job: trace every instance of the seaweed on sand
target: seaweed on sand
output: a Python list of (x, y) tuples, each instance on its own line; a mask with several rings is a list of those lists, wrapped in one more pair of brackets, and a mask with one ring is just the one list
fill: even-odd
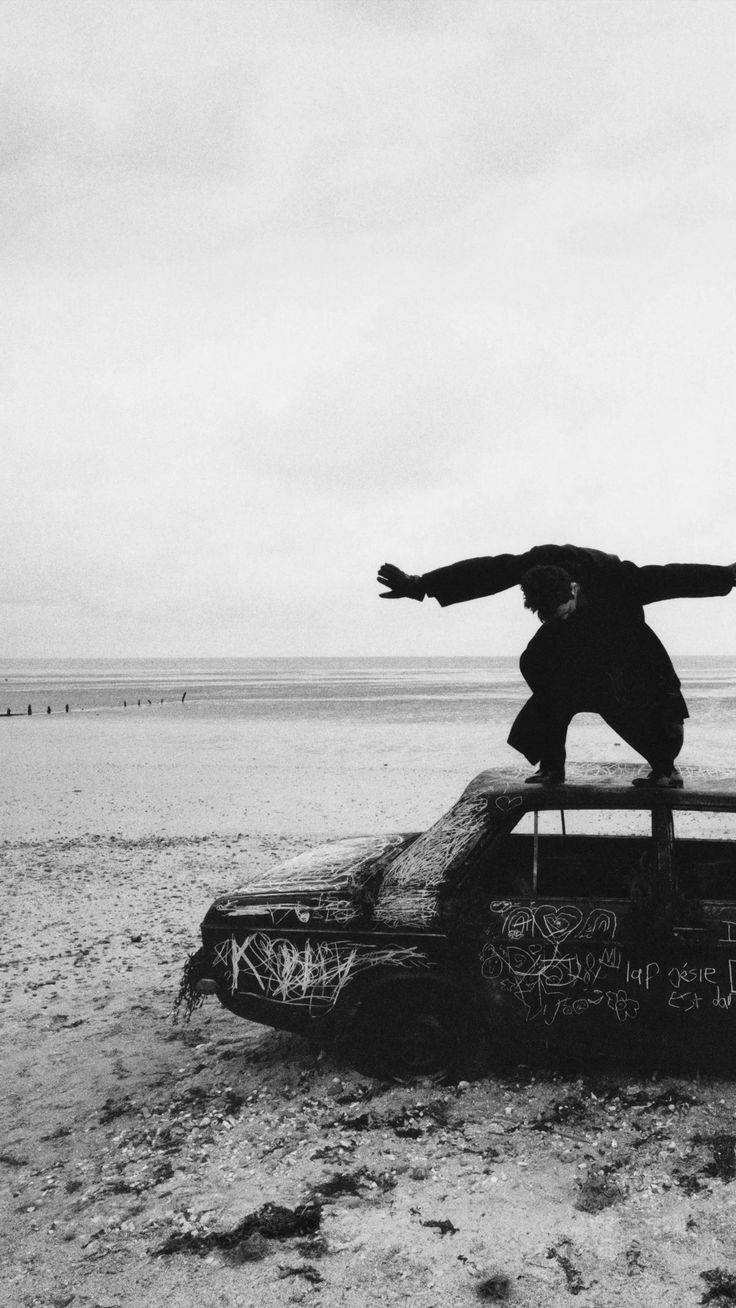
[(183, 968), (178, 992), (173, 1005), (172, 1014), (174, 1025), (181, 1019), (186, 1023), (190, 1021), (193, 1013), (204, 1001), (204, 996), (196, 990), (196, 985), (202, 978), (204, 974), (203, 968), (205, 960), (204, 950), (201, 946), (198, 950), (188, 956)]
[(578, 1210), (590, 1213), (597, 1213), (617, 1202), (623, 1198), (623, 1191), (620, 1185), (610, 1175), (612, 1168), (603, 1166), (603, 1168), (591, 1168), (586, 1176), (579, 1183), (579, 1193), (575, 1206)]
[(318, 1202), (310, 1202), (291, 1209), (270, 1203), (248, 1215), (234, 1228), (224, 1231), (213, 1231), (202, 1234), (186, 1232), (172, 1235), (154, 1251), (157, 1257), (180, 1253), (196, 1254), (202, 1258), (215, 1249), (220, 1249), (236, 1255), (238, 1247), (258, 1236), (265, 1240), (282, 1240), (313, 1235), (321, 1226), (322, 1208)]
[(701, 1299), (701, 1304), (707, 1304), (724, 1305), (736, 1303), (736, 1276), (718, 1267), (704, 1271), (700, 1275), (705, 1281), (709, 1288), (703, 1295)]
[(736, 1179), (736, 1136), (730, 1133), (717, 1133), (712, 1135), (700, 1135), (693, 1137), (695, 1143), (703, 1143), (709, 1146), (713, 1155), (713, 1160), (703, 1169), (706, 1175), (719, 1178), (728, 1183)]

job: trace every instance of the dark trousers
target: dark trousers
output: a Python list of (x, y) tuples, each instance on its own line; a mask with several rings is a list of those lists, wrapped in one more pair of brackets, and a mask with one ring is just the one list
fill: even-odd
[(594, 703), (572, 701), (567, 699), (535, 694), (524, 706), (515, 720), (507, 741), (533, 764), (539, 764), (543, 771), (565, 772), (567, 730), (572, 719), (578, 712), (596, 712), (628, 744), (646, 760), (657, 775), (670, 773), (683, 744), (683, 722), (668, 716), (667, 711), (655, 705), (628, 705), (614, 700), (601, 699)]

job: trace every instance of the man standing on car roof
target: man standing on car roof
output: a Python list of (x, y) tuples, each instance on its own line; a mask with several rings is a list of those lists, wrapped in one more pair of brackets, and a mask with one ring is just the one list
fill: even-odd
[(521, 656), (520, 668), (533, 694), (515, 720), (507, 741), (540, 769), (526, 780), (538, 784), (561, 784), (565, 778), (565, 740), (570, 721), (577, 712), (596, 712), (650, 764), (650, 775), (635, 780), (634, 785), (681, 786), (683, 782), (674, 762), (683, 744), (683, 721), (688, 715), (679, 680), (665, 647), (645, 621), (643, 605), (665, 599), (727, 595), (736, 581), (736, 566), (681, 564), (639, 566), (602, 551), (569, 545), (542, 545), (519, 555), (506, 554), (465, 560), (418, 576), (407, 574), (393, 564), (381, 564), (377, 581), (388, 588), (381, 598), (436, 598), (442, 607), (498, 593), (519, 583), (527, 606), (538, 614), (542, 625)]

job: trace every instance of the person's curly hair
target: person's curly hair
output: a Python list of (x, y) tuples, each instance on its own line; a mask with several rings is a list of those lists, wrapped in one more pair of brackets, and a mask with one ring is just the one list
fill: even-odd
[(553, 616), (558, 607), (572, 598), (572, 578), (565, 569), (554, 565), (542, 565), (531, 568), (522, 576), (520, 584), (524, 597), (525, 607), (538, 614), (542, 621), (546, 621)]

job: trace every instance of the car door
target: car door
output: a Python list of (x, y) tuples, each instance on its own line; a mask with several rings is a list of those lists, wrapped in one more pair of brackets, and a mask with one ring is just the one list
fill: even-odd
[(650, 808), (637, 806), (570, 806), (561, 811), (543, 808), (527, 811), (514, 828), (502, 833), (484, 849), (475, 870), (473, 923), (466, 918), (466, 928), (474, 943), (478, 971), (490, 1004), (502, 1009), (528, 1037), (537, 1031), (546, 1041), (631, 1044), (637, 1032), (643, 1033), (662, 1006), (663, 967), (656, 925), (668, 890), (661, 883), (661, 864)]
[(736, 810), (726, 800), (714, 801), (713, 808), (703, 807), (702, 799), (691, 808), (684, 798), (670, 813), (673, 881), (676, 894), (674, 929), (675, 944), (667, 977), (668, 985), (667, 1003), (670, 1019), (674, 1015), (682, 1037), (708, 1057), (730, 1060), (736, 1016)]

